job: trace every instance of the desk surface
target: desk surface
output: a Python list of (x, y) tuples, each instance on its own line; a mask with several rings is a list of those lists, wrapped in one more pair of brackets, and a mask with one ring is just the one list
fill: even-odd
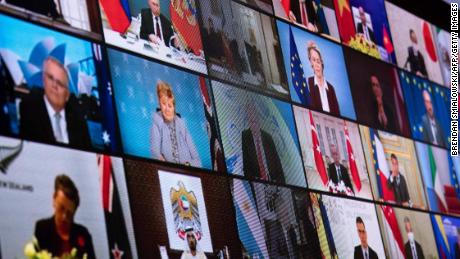
[(109, 29), (104, 28), (105, 41), (110, 44), (126, 49), (130, 50), (134, 52), (179, 66), (195, 71), (205, 74), (207, 73), (206, 63), (204, 59), (191, 53), (178, 52), (174, 52), (168, 47), (164, 45), (160, 44), (157, 45), (143, 39), (133, 40), (132, 41), (122, 37), (119, 33)]

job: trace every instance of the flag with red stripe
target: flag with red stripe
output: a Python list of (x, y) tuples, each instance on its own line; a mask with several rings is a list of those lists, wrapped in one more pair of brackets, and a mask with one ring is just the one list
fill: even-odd
[(353, 181), (358, 191), (362, 190), (361, 189), (361, 182), (353, 151), (352, 146), (350, 141), (348, 129), (346, 125), (346, 123), (344, 120), (344, 128), (346, 143), (346, 145), (348, 156), (350, 171)]
[(128, 0), (100, 0), (101, 7), (106, 15), (109, 24), (112, 30), (122, 33), (125, 33), (129, 27), (131, 23), (131, 14), (129, 5)]
[(324, 162), (320, 148), (319, 143), (319, 141), (315, 125), (313, 119), (312, 112), (310, 111), (309, 110), (311, 129), (312, 141), (312, 145), (314, 156), (316, 167), (324, 186), (326, 186), (328, 182), (328, 177)]

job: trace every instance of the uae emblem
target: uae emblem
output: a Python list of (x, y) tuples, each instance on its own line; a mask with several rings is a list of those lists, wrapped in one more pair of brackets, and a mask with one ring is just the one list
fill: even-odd
[(180, 239), (185, 240), (186, 236), (186, 229), (194, 228), (195, 237), (198, 241), (201, 240), (202, 234), (202, 230), (199, 213), (197, 199), (193, 191), (187, 191), (186, 187), (182, 181), (178, 181), (178, 189), (172, 187), (170, 191), (170, 198), (172, 207), (172, 211), (174, 219), (174, 223), (175, 229), (177, 234)]

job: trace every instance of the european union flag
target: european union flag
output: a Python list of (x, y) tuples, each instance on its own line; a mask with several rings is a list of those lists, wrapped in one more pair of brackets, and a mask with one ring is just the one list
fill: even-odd
[(290, 35), (290, 63), (292, 82), (294, 88), (298, 96), (301, 103), (305, 105), (310, 105), (310, 97), (308, 88), (306, 80), (304, 75), (303, 66), (300, 59), (294, 39), (291, 27), (289, 27)]

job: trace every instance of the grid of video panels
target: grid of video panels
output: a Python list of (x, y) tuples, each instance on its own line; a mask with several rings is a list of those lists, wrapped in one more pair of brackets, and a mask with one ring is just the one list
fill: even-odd
[(450, 34), (390, 2), (357, 0), (219, 0), (56, 0), (34, 1), (6, 0), (0, 2), (0, 158), (0, 258), (44, 258), (48, 255), (69, 258), (275, 258), (457, 258), (460, 254), (460, 159), (449, 156)]

